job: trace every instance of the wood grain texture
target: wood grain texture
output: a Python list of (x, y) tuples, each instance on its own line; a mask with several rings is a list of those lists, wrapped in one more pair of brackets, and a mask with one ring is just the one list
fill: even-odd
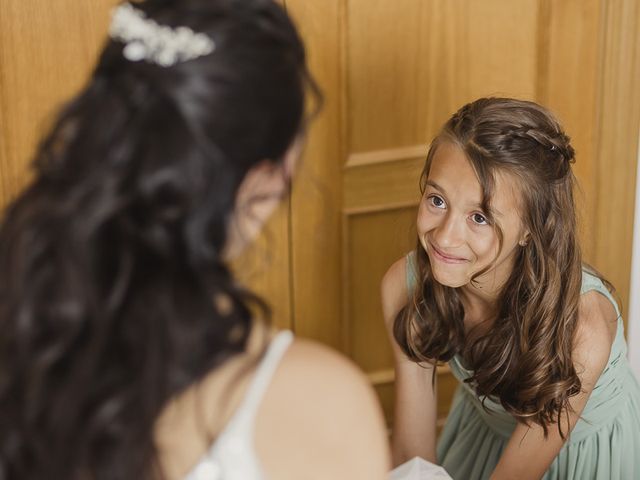
[(308, 141), (303, 160), (292, 192), (291, 215), (291, 270), (294, 326), (297, 334), (315, 339), (337, 348), (341, 346), (341, 304), (343, 291), (340, 282), (341, 262), (340, 241), (341, 215), (341, 159), (344, 153), (341, 132), (340, 74), (341, 70), (341, 2), (337, 0), (324, 0), (320, 2), (311, 2), (303, 0), (286, 0), (285, 4), (288, 12), (297, 23), (306, 45), (309, 68), (325, 95), (323, 108), (320, 114), (313, 122), (308, 133)]
[[(419, 180), (424, 164), (424, 158), (406, 160), (390, 161), (382, 163), (375, 163), (345, 170), (343, 177), (343, 187), (344, 191), (343, 202), (343, 211), (350, 212), (366, 209), (380, 209), (387, 205), (418, 203), (420, 197)], [(425, 147), (425, 158), (427, 148)]]
[(595, 176), (597, 159), (595, 151), (599, 108), (598, 85), (602, 14), (601, 9), (601, 0), (568, 0), (560, 2), (543, 0), (542, 5), (546, 22), (539, 25), (540, 48), (539, 55), (538, 92), (541, 96), (535, 100), (551, 109), (557, 116), (571, 139), (576, 152), (576, 162), (573, 167), (579, 183), (576, 193), (580, 219), (581, 241), (586, 259), (592, 262), (595, 243), (594, 232), (594, 216), (596, 180)]
[(349, 0), (348, 5), (348, 58), (347, 69), (349, 154), (375, 150), (427, 144), (446, 119), (463, 104), (479, 96), (502, 95), (531, 98), (535, 95), (536, 41), (538, 6), (535, 0), (491, 0), (480, 2), (472, 0), (405, 0), (399, 1), (377, 0)]
[(40, 0), (3, 0), (0, 4), (0, 108), (1, 112), (0, 131), (0, 204), (5, 205), (25, 184), (29, 178), (28, 167), (39, 139), (47, 128), (58, 107), (72, 96), (83, 84), (93, 65), (109, 23), (109, 11), (116, 0), (77, 1), (73, 0), (58, 0), (51, 2)]
[(347, 309), (346, 321), (348, 324), (347, 351), (358, 364), (367, 372), (382, 370), (393, 366), (393, 359), (381, 312), (380, 297), (379, 293), (381, 280), (388, 267), (396, 260), (414, 248), (416, 242), (415, 221), (417, 210), (415, 206), (410, 208), (397, 209), (345, 216), (345, 260), (346, 284), (345, 292)]
[[(603, 47), (600, 68), (599, 106), (595, 175), (596, 182), (595, 201), (593, 263), (615, 285), (621, 301), (625, 320), (628, 313), (630, 290), (630, 271), (633, 235), (634, 203), (637, 173), (637, 157), (640, 127), (640, 15), (640, 2), (636, 0), (609, 0), (606, 4)], [(636, 344), (629, 348), (639, 348)]]

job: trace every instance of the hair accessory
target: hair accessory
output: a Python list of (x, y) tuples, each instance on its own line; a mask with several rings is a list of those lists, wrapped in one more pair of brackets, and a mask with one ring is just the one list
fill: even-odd
[(156, 22), (147, 18), (144, 12), (135, 8), (129, 3), (123, 3), (114, 9), (109, 33), (111, 38), (122, 42), (126, 44), (123, 50), (124, 57), (133, 62), (145, 60), (163, 67), (168, 67), (177, 63), (193, 59), (210, 54), (215, 48), (215, 44), (211, 38), (205, 34), (194, 32), (191, 28), (183, 26), (175, 28), (160, 25)]

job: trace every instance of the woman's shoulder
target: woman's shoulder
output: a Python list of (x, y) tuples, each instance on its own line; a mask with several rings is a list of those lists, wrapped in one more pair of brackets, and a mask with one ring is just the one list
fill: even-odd
[(302, 385), (308, 383), (307, 387), (327, 390), (336, 389), (341, 391), (345, 388), (351, 393), (358, 391), (369, 394), (370, 389), (365, 376), (353, 362), (345, 356), (331, 348), (317, 341), (295, 337), (284, 356), (275, 379), (279, 376), (282, 380), (295, 380), (296, 385)]
[(284, 355), (258, 413), (256, 424), (256, 443), (258, 454), (270, 478), (332, 478), (336, 479), (361, 478), (383, 479), (389, 466), (384, 423), (380, 407), (372, 388), (364, 375), (349, 359), (328, 347), (312, 340), (295, 339)]

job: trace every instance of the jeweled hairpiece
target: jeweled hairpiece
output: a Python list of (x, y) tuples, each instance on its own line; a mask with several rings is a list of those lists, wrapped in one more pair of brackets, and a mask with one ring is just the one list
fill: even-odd
[(167, 68), (177, 63), (197, 58), (209, 54), (215, 50), (215, 44), (211, 38), (205, 34), (194, 32), (191, 28), (183, 26), (173, 28), (161, 25), (150, 19), (140, 10), (135, 8), (129, 3), (123, 3), (113, 10), (111, 25), (109, 32), (111, 38), (126, 43), (122, 53), (127, 59), (134, 62), (144, 60)]

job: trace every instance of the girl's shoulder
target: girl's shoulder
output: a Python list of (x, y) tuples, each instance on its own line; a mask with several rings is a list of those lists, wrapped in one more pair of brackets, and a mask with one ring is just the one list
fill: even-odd
[(589, 292), (598, 292), (612, 304), (616, 312), (620, 315), (620, 310), (617, 302), (607, 285), (598, 274), (589, 267), (585, 265), (582, 269), (582, 273), (581, 296)]
[(580, 299), (578, 305), (578, 314), (573, 354), (576, 361), (582, 368), (600, 373), (606, 365), (611, 353), (612, 347), (621, 324), (621, 319), (618, 304), (610, 291), (600, 277), (588, 268), (584, 266)]
[(410, 254), (400, 258), (392, 264), (382, 278), (381, 287), (381, 298), (384, 317), (386, 321), (392, 321), (400, 310), (406, 305), (409, 297), (410, 286), (407, 281), (407, 271), (411, 269), (411, 264)]
[(594, 385), (607, 364), (612, 353), (612, 350), (619, 326), (619, 315), (612, 302), (599, 290), (591, 289), (583, 293), (580, 297), (575, 337), (573, 345), (572, 355), (577, 372), (583, 382), (587, 379)]

